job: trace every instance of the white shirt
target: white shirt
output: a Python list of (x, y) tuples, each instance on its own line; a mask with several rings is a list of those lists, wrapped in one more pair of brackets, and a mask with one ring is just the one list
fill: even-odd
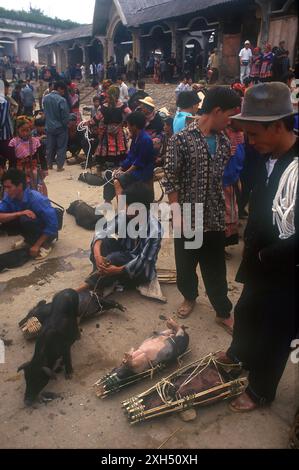
[(122, 83), (119, 88), (120, 88), (120, 101), (123, 103), (127, 103), (129, 99), (128, 90), (128, 89), (127, 85), (123, 82)]
[(267, 185), (269, 180), (269, 179), (273, 171), (275, 165), (277, 161), (277, 159), (270, 158), (266, 161), (267, 177)]
[(85, 74), (86, 70), (85, 66), (83, 65), (79, 68), (81, 69), (81, 73), (84, 74)]
[(250, 60), (252, 56), (252, 52), (250, 48), (246, 49), (247, 48), (243, 48), (243, 50), (242, 48), (239, 54), (239, 57), (244, 61), (250, 61)]

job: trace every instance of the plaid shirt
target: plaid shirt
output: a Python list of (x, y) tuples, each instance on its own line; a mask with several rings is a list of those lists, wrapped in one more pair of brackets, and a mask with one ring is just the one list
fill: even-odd
[[(204, 231), (223, 231), (225, 228), (225, 202), (222, 184), (222, 179), (225, 166), (231, 155), (230, 143), (227, 137), (222, 133), (216, 135), (216, 153), (214, 157), (211, 156), (207, 142), (195, 121), (182, 131), (176, 134), (170, 139), (166, 154), (166, 159), (164, 167), (165, 177), (163, 184), (167, 194), (174, 192), (178, 192), (178, 199), (180, 206), (184, 203), (203, 203), (204, 222), (203, 220)], [(194, 231), (195, 226), (194, 205), (192, 208), (192, 228)]]
[(93, 253), (94, 244), (98, 240), (102, 240), (106, 238), (111, 238), (113, 235), (118, 234), (119, 230), (124, 231), (125, 229), (125, 238), (118, 238), (121, 242), (123, 250), (130, 254), (131, 260), (125, 265), (125, 269), (130, 278), (133, 279), (143, 274), (148, 281), (152, 281), (156, 275), (156, 264), (161, 245), (163, 234), (163, 230), (159, 221), (152, 215), (149, 216), (147, 223), (143, 227), (146, 233), (144, 233), (142, 238), (130, 238), (127, 232), (127, 225), (129, 221), (125, 212), (120, 212), (115, 218), (106, 223), (103, 230), (97, 230), (97, 226), (96, 228), (95, 235), (91, 245), (91, 252)]

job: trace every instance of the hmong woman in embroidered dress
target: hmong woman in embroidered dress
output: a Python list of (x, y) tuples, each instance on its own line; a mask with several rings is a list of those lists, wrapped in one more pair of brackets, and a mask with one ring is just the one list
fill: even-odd
[(98, 164), (105, 162), (113, 162), (114, 166), (118, 167), (122, 159), (124, 159), (127, 152), (127, 143), (123, 126), (123, 124), (128, 114), (130, 114), (131, 110), (119, 100), (120, 89), (116, 86), (112, 86), (108, 89), (107, 96), (107, 101), (100, 107), (98, 112), (91, 122), (98, 124), (98, 134), (99, 144), (95, 153)]
[(77, 118), (77, 124), (79, 124), (82, 120), (82, 118), (79, 107), (80, 105), (80, 99), (78, 93), (76, 93), (77, 89), (76, 85), (75, 83), (71, 83), (69, 90), (69, 98), (71, 106), (71, 113), (72, 113), (76, 114)]
[(272, 52), (272, 48), (270, 44), (265, 45), (265, 52), (264, 52), (261, 66), (260, 75), (261, 81), (266, 82), (266, 81), (270, 81), (272, 77), (272, 65), (274, 56)]
[(260, 77), (260, 71), (262, 63), (263, 57), (263, 53), (262, 55), (261, 50), (259, 47), (255, 47), (253, 51), (252, 62), (250, 73), (250, 77), (256, 85), (259, 81)]
[(30, 188), (38, 191), (42, 194), (47, 196), (47, 189), (42, 176), (42, 170), (47, 172), (47, 165), (45, 157), (42, 152), (41, 145), (39, 138), (31, 136), (32, 124), (28, 119), (18, 119), (16, 124), (17, 136), (11, 139), (8, 145), (14, 149), (17, 169), (25, 173), (27, 185)]

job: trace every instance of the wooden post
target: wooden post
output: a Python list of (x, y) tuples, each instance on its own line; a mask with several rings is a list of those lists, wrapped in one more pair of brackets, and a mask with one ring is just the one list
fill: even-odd
[(131, 30), (133, 45), (132, 50), (133, 54), (133, 58), (135, 58), (136, 57), (138, 62), (140, 62), (141, 56), (141, 34), (140, 29), (133, 29)]
[(259, 46), (262, 47), (268, 42), (269, 34), (270, 23), (271, 9), (271, 0), (255, 0), (255, 3), (260, 7), (261, 13), (261, 22), (259, 39)]

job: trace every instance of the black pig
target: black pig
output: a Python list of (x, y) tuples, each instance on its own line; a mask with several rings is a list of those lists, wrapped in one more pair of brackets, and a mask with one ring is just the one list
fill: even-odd
[(51, 312), (46, 318), (36, 342), (34, 354), (30, 362), (25, 363), (18, 368), (18, 371), (24, 370), (26, 385), (26, 389), (24, 399), (26, 405), (31, 405), (45, 386), (48, 384), (49, 380), (55, 376), (54, 372), (58, 362), (62, 358), (65, 369), (65, 377), (70, 378), (73, 371), (71, 359), (71, 353), (70, 349), (75, 340), (80, 339), (80, 333), (78, 327), (79, 299), (78, 293), (71, 289), (65, 289), (54, 296), (51, 307)]

